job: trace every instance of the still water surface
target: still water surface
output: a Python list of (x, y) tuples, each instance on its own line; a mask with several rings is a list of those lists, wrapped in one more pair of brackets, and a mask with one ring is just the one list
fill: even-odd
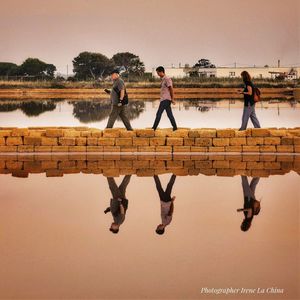
[[(163, 235), (156, 234), (155, 229), (161, 222), (161, 204), (154, 178), (131, 176), (126, 189), (128, 208), (118, 234), (113, 234), (109, 229), (113, 219), (111, 213), (104, 214), (104, 210), (109, 206), (112, 197), (107, 178), (100, 174), (72, 174), (61, 177), (48, 178), (43, 174), (32, 174), (27, 178), (16, 178), (9, 175), (0, 174), (0, 253), (1, 257), (0, 280), (0, 298), (9, 299), (207, 299), (299, 299), (299, 263), (300, 259), (299, 244), (299, 206), (300, 196), (299, 175), (293, 171), (283, 175), (275, 175), (259, 179), (254, 196), (261, 201), (261, 212), (253, 218), (251, 227), (244, 233), (240, 227), (245, 215), (236, 209), (244, 207), (244, 200), (241, 176), (228, 177), (208, 176), (177, 176), (170, 195), (176, 196), (172, 218)], [(212, 295), (201, 293), (201, 288), (276, 288), (284, 290), (283, 294), (229, 295)], [(158, 175), (164, 189), (168, 183), (172, 174)], [(110, 178), (119, 185), (124, 178), (120, 177)]]
[[(86, 126), (100, 128), (105, 128), (111, 108), (110, 103), (105, 100), (46, 100), (36, 101), (24, 100), (20, 101), (14, 100), (0, 100), (0, 127), (11, 126), (19, 127), (40, 126)], [(176, 120), (179, 127), (202, 128), (239, 128), (243, 109), (243, 102), (238, 100), (222, 100), (218, 101), (213, 99), (195, 99), (191, 100), (178, 100), (176, 105), (172, 108)], [(294, 100), (286, 101), (273, 100), (262, 102), (256, 105), (257, 115), (261, 123), (262, 127), (294, 127), (299, 126), (300, 112), (300, 104)], [(136, 100), (130, 102), (128, 109), (129, 113), (129, 118), (134, 128), (152, 127), (159, 101)], [(164, 113), (159, 127), (171, 127), (170, 123), (165, 113)], [(123, 127), (123, 123), (118, 120), (114, 126)]]

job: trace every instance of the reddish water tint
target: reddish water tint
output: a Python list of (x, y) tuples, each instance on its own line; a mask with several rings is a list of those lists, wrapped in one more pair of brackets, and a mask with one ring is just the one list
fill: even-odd
[[(15, 178), (8, 175), (0, 175), (0, 253), (1, 257), (0, 280), (0, 298), (7, 299), (207, 299), (300, 299), (299, 284), (299, 204), (300, 198), (299, 175), (292, 171), (286, 175), (261, 178), (256, 189), (256, 198), (261, 199), (261, 212), (253, 219), (251, 228), (245, 233), (240, 228), (244, 213), (237, 213), (237, 208), (243, 207), (243, 195), (240, 176), (230, 177), (204, 176), (177, 176), (172, 195), (176, 196), (172, 223), (166, 227), (165, 234), (160, 236), (155, 233), (155, 228), (160, 222), (160, 204), (153, 178), (132, 176), (126, 194), (129, 201), (126, 218), (117, 235), (108, 231), (112, 220), (111, 214), (104, 214), (111, 197), (106, 178), (102, 175), (82, 174), (67, 175), (59, 178), (48, 178), (43, 174), (30, 174), (29, 178)], [(201, 293), (201, 288), (275, 288), (284, 290), (283, 294), (272, 294), (268, 293), (251, 295), (241, 294), (218, 295)], [(168, 183), (171, 174), (160, 175), (163, 187)], [(123, 176), (114, 179), (119, 183)]]

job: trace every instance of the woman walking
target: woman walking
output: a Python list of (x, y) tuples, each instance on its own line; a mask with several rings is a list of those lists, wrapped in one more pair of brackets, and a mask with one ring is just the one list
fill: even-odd
[(245, 85), (244, 91), (239, 92), (244, 95), (244, 107), (242, 119), (242, 124), (239, 130), (246, 130), (249, 118), (250, 118), (255, 128), (259, 128), (261, 127), (256, 115), (255, 110), (254, 92), (254, 88), (253, 83), (252, 83), (250, 74), (246, 71), (241, 72), (241, 76)]

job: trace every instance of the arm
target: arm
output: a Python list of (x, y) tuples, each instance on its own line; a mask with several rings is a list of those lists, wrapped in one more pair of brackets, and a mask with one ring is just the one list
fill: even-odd
[(125, 95), (125, 89), (123, 88), (120, 92), (120, 100), (122, 101)]
[(242, 92), (243, 94), (252, 95), (252, 87), (249, 85), (247, 85), (247, 92)]
[(173, 215), (174, 209), (174, 205), (173, 201), (172, 201), (168, 215), (171, 216)]
[(168, 88), (170, 92), (171, 97), (171, 101), (174, 105), (175, 104), (174, 95), (174, 91), (173, 86), (169, 86)]

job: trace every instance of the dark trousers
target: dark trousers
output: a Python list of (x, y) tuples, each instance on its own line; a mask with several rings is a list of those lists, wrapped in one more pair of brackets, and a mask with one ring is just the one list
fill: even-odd
[(172, 125), (174, 130), (178, 129), (177, 128), (176, 122), (172, 112), (171, 103), (171, 101), (169, 100), (165, 100), (161, 101), (157, 112), (156, 114), (156, 118), (152, 127), (155, 131), (161, 119), (162, 113), (166, 110), (167, 115)]
[(126, 193), (126, 189), (130, 181), (131, 177), (131, 175), (126, 175), (123, 179), (121, 185), (120, 183), (119, 188), (117, 185), (114, 178), (112, 177), (107, 177), (107, 179), (112, 196), (115, 199), (122, 198), (126, 198), (125, 193)]
[(127, 130), (133, 130), (131, 126), (130, 122), (128, 118), (127, 111), (127, 105), (118, 106), (116, 105), (112, 105), (112, 109), (110, 114), (106, 128), (113, 128), (113, 126), (118, 116), (120, 116), (120, 117), (124, 124)]
[(166, 202), (172, 201), (171, 200), (171, 194), (174, 183), (175, 183), (176, 175), (173, 174), (170, 179), (168, 184), (166, 190), (164, 191), (161, 185), (161, 183), (159, 177), (156, 175), (154, 175), (155, 185), (156, 183), (156, 188), (159, 194), (160, 200)]

